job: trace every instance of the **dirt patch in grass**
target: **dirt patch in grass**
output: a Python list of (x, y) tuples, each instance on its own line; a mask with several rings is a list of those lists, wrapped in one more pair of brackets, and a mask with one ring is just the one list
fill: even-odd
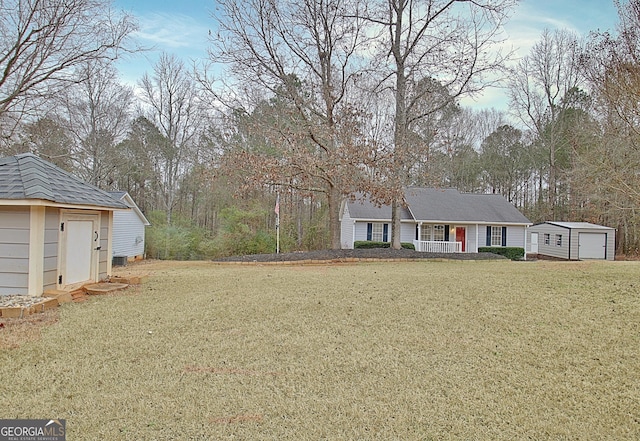
[(223, 439), (306, 440), (326, 439), (479, 440), (544, 439), (638, 439), (640, 435), (640, 279), (639, 262), (444, 262), (424, 261), (311, 266), (302, 271), (296, 266), (224, 265), (208, 262), (161, 262), (123, 267), (127, 271), (142, 271), (152, 276), (136, 295), (101, 296), (61, 308), (58, 322), (42, 331), (42, 338), (12, 350), (0, 350), (0, 378), (11, 380), (0, 383), (5, 418), (65, 417), (69, 439)]

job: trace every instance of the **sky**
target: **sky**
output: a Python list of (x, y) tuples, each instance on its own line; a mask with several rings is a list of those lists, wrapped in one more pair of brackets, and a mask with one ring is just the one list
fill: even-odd
[[(162, 52), (173, 54), (183, 59), (186, 64), (207, 58), (208, 36), (210, 31), (215, 25), (212, 17), (215, 7), (214, 0), (114, 0), (114, 6), (132, 14), (138, 19), (140, 30), (133, 36), (139, 45), (152, 49), (142, 54), (122, 60), (117, 67), (124, 82), (135, 85), (145, 72), (151, 73), (154, 63)], [(520, 0), (504, 29), (510, 45), (516, 50), (517, 56), (526, 56), (530, 49), (539, 39), (543, 30), (568, 29), (586, 37), (590, 31), (614, 29), (617, 22), (617, 11), (612, 0)], [(463, 105), (475, 108), (495, 108), (499, 110), (506, 110), (506, 93), (499, 89), (490, 89), (472, 100), (468, 99), (463, 100)]]

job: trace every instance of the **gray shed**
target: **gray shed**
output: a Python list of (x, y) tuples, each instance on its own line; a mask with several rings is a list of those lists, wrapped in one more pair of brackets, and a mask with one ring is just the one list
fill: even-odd
[(22, 154), (0, 159), (0, 295), (15, 294), (39, 296), (48, 290), (72, 290), (84, 284), (105, 279), (111, 274), (111, 253), (113, 213), (118, 210), (129, 210), (126, 204), (116, 199), (107, 192), (83, 182), (74, 176), (50, 163), (30, 154)]
[(606, 260), (615, 260), (615, 232), (614, 228), (583, 222), (564, 222), (549, 221), (542, 223), (536, 224), (528, 228), (527, 254), (540, 255), (569, 260), (585, 260), (589, 259)]

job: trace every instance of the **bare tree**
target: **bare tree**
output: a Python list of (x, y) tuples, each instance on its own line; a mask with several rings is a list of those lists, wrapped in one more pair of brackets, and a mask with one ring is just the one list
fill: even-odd
[(640, 254), (640, 39), (640, 0), (630, 0), (626, 2), (618, 2), (619, 23), (616, 31), (591, 35), (591, 41), (582, 59), (590, 88), (594, 97), (602, 129), (602, 136), (592, 149), (583, 155), (580, 170), (583, 185), (590, 195), (590, 207), (601, 220), (617, 226), (617, 236), (620, 252)]
[(130, 16), (112, 11), (109, 0), (1, 0), (0, 5), (0, 127), (4, 138), (9, 137), (16, 125), (24, 116), (36, 114), (41, 102), (56, 95), (68, 82), (77, 80), (74, 71), (90, 60), (115, 60), (126, 48), (127, 38), (137, 27)]
[(187, 174), (190, 164), (190, 153), (198, 134), (198, 125), (201, 120), (201, 110), (196, 83), (182, 61), (172, 55), (163, 54), (155, 65), (153, 75), (145, 74), (140, 82), (143, 100), (148, 106), (149, 120), (155, 123), (166, 140), (156, 151), (155, 166), (157, 175), (161, 177), (160, 182), (167, 219), (167, 223), (171, 225), (171, 217), (177, 201), (177, 195), (181, 178)]
[[(244, 116), (251, 119), (255, 131), (278, 149), (278, 156), (260, 154), (248, 146), (241, 158), (244, 166), (251, 166), (255, 184), (286, 187), (291, 190), (325, 195), (329, 211), (329, 226), (332, 248), (340, 248), (339, 210), (342, 196), (352, 191), (357, 181), (358, 171), (367, 153), (362, 147), (363, 140), (358, 128), (361, 113), (354, 104), (355, 94), (349, 92), (361, 68), (364, 37), (359, 1), (335, 0), (302, 0), (298, 2), (275, 0), (220, 0), (219, 32), (212, 41), (211, 60), (226, 63), (234, 80), (234, 89), (244, 91), (247, 97), (258, 96), (257, 100), (243, 103), (226, 101), (229, 106), (242, 111)], [(259, 108), (270, 100), (273, 113), (269, 116)], [(278, 114), (282, 117), (279, 122), (273, 120)]]
[(85, 63), (78, 71), (78, 82), (63, 90), (55, 100), (59, 104), (55, 110), (74, 140), (74, 146), (71, 153), (76, 166), (76, 173), (85, 180), (98, 187), (108, 189), (114, 182), (117, 169), (125, 165), (118, 162), (114, 151), (117, 144), (125, 138), (131, 121), (130, 112), (134, 97), (132, 88), (119, 83), (115, 69), (109, 64), (94, 59)]
[(560, 166), (559, 159), (563, 150), (568, 148), (562, 133), (566, 130), (562, 116), (573, 104), (569, 97), (573, 91), (577, 90), (584, 81), (579, 66), (580, 46), (577, 36), (566, 30), (549, 31), (545, 29), (539, 42), (534, 45), (529, 55), (523, 58), (516, 67), (511, 77), (509, 89), (511, 107), (520, 119), (536, 136), (547, 157), (547, 187), (550, 210), (547, 216), (556, 219), (561, 215), (558, 209), (559, 204)]
[[(406, 185), (407, 171), (412, 165), (410, 134), (413, 126), (419, 121), (440, 110), (462, 95), (477, 92), (488, 86), (496, 78), (488, 76), (504, 66), (505, 57), (496, 46), (501, 40), (499, 33), (509, 7), (516, 2), (511, 0), (466, 1), (462, 0), (380, 0), (366, 18), (381, 31), (379, 43), (381, 67), (383, 75), (378, 91), (391, 90), (395, 99), (393, 149), (386, 174), (387, 187), (383, 199), (392, 204), (392, 248), (400, 248), (400, 208), (402, 204), (402, 189)], [(420, 105), (434, 92), (431, 88), (420, 87), (422, 78), (432, 78), (448, 92), (448, 100), (431, 102), (429, 106)]]

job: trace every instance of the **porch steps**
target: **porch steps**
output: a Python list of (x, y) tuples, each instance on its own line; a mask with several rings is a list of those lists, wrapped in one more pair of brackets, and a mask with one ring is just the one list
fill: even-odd
[(53, 298), (57, 299), (59, 304), (69, 303), (73, 301), (73, 298), (71, 292), (62, 290), (46, 290), (42, 296), (45, 297)]
[(101, 283), (90, 284), (84, 286), (83, 289), (88, 295), (102, 295), (121, 290), (126, 289), (129, 285), (125, 283), (119, 283), (103, 282)]

